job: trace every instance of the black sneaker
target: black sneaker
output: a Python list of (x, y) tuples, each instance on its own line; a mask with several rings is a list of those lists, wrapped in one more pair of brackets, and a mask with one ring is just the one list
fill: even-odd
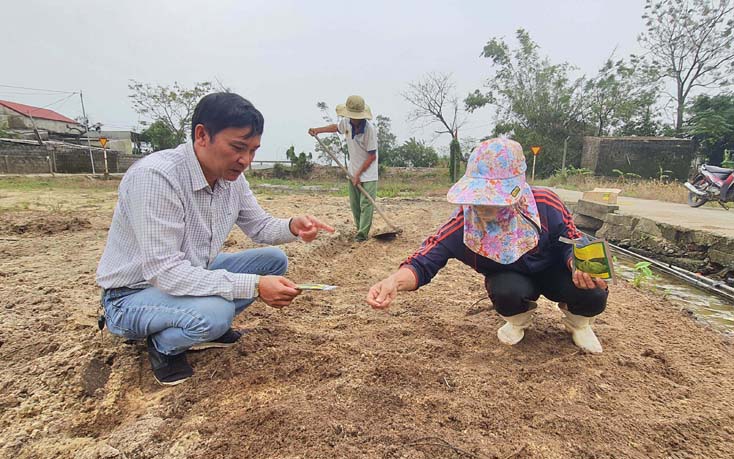
[(243, 334), (243, 332), (229, 328), (223, 335), (216, 339), (208, 342), (197, 343), (190, 347), (189, 350), (196, 351), (214, 348), (227, 348), (232, 346), (240, 339)]
[(175, 355), (166, 355), (159, 352), (155, 347), (149, 335), (146, 339), (148, 354), (154, 377), (159, 384), (170, 386), (179, 384), (190, 378), (193, 374), (193, 369), (187, 361), (185, 352)]

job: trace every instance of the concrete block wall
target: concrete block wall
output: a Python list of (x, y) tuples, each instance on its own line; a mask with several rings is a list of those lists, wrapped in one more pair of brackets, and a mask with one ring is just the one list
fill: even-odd
[(672, 171), (664, 173), (678, 180), (687, 179), (695, 157), (696, 144), (693, 140), (665, 137), (584, 137), (581, 166), (590, 169), (597, 175), (614, 177), (618, 175), (614, 168), (626, 173), (631, 172), (646, 178), (658, 178), (660, 174), (660, 169)]
[[(104, 155), (102, 149), (92, 149), (91, 159), (89, 150), (53, 144), (42, 145), (3, 141), (0, 140), (0, 174), (19, 174), (60, 173), (92, 173), (92, 160), (94, 164), (94, 173), (104, 173)], [(122, 154), (118, 152), (107, 150), (107, 157), (108, 169), (110, 173), (118, 173), (125, 172), (140, 156)]]
[(52, 160), (45, 155), (35, 154), (16, 154), (9, 152), (0, 151), (0, 173), (5, 174), (26, 174), (51, 173), (52, 164), (49, 164)]

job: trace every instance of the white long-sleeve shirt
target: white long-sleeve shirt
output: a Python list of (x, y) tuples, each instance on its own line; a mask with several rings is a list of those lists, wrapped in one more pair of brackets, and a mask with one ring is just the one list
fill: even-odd
[(156, 152), (136, 162), (122, 179), (106, 247), (97, 270), (97, 283), (104, 289), (121, 287), (140, 288), (154, 286), (167, 293), (177, 296), (205, 296), (218, 295), (229, 300), (254, 297), (256, 275), (206, 269), (219, 253), (228, 235), (236, 223), (255, 243), (280, 244), (298, 239), (289, 230), (289, 219), (274, 218), (261, 208), (243, 175), (231, 183), (221, 178), (216, 182), (214, 190), (208, 185), (191, 143), (185, 143), (174, 149)]

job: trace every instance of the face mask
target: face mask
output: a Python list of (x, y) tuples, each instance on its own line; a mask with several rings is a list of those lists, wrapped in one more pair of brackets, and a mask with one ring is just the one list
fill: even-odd
[(481, 219), (484, 223), (503, 222), (513, 219), (517, 214), (519, 210), (518, 210), (517, 206), (502, 207), (494, 206), (476, 206), (471, 206), (473, 211), (477, 218)]
[(467, 247), (477, 254), (502, 264), (511, 264), (537, 245), (539, 238), (538, 230), (540, 223), (537, 207), (529, 187), (523, 197), (515, 206), (509, 207), (483, 206), (464, 206), (464, 242)]
[(472, 206), (474, 211), (478, 218), (482, 220), (483, 222), (487, 223), (491, 222), (495, 220), (500, 209), (500, 208), (492, 206)]

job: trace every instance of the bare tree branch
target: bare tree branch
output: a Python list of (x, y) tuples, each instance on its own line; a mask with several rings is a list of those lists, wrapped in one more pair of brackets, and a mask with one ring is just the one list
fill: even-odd
[(725, 70), (734, 62), (734, 53), (730, 52), (734, 44), (734, 21), (732, 17), (734, 6), (730, 0), (646, 0), (644, 17), (647, 29), (640, 37), (640, 42), (648, 49), (652, 65), (661, 64), (663, 74), (676, 82), (676, 92), (675, 99), (677, 104), (675, 130), (682, 129), (684, 111), (687, 99), (693, 88), (728, 84), (729, 73)]
[(428, 73), (418, 80), (408, 84), (408, 89), (402, 93), (403, 98), (413, 106), (413, 110), (408, 114), (408, 119), (413, 122), (422, 121), (426, 122), (425, 126), (437, 123), (445, 128), (436, 132), (440, 134), (448, 134), (455, 138), (457, 129), (465, 123), (466, 119), (459, 105), (459, 100), (455, 93), (455, 86), (451, 74), (435, 73)]

